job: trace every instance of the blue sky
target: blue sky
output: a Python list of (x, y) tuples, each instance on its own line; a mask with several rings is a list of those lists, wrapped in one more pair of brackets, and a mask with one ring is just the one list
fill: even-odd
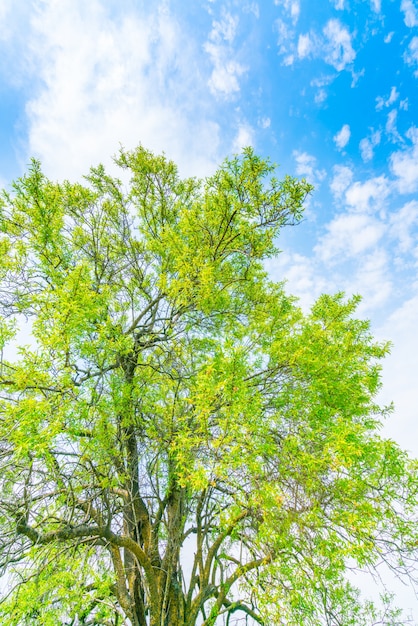
[(382, 400), (395, 402), (396, 409), (384, 431), (418, 456), (418, 333), (416, 329), (418, 313), (418, 0), (135, 0), (0, 0), (0, 187), (24, 172), (31, 156), (40, 157), (46, 174), (55, 179), (77, 179), (98, 161), (109, 165), (120, 144), (130, 149), (140, 142), (156, 152), (163, 151), (177, 162), (183, 175), (209, 175), (224, 157), (251, 143), (257, 152), (280, 164), (279, 172), (304, 176), (316, 186), (307, 204), (305, 219), (297, 228), (284, 230), (279, 245), (283, 253), (268, 266), (274, 278), (288, 280), (288, 288), (306, 308), (322, 292), (362, 293), (361, 315), (371, 319), (375, 336), (393, 341), (393, 350), (384, 367)]

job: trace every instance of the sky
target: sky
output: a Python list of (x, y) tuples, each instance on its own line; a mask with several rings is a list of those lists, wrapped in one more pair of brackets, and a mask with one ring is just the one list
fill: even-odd
[[(287, 281), (287, 290), (297, 296), (306, 310), (320, 293), (341, 291), (363, 295), (359, 315), (370, 319), (375, 337), (392, 342), (392, 352), (384, 365), (381, 402), (394, 401), (395, 409), (383, 432), (418, 457), (418, 237), (418, 0), (79, 0), (0, 0), (0, 187), (8, 187), (11, 181), (24, 173), (31, 157), (40, 158), (46, 175), (55, 180), (78, 180), (101, 161), (112, 170), (112, 158), (122, 146), (129, 149), (141, 144), (176, 161), (182, 175), (209, 176), (224, 159), (248, 145), (280, 166), (277, 175), (289, 174), (307, 178), (316, 188), (306, 205), (305, 218), (298, 227), (284, 229), (278, 242), (282, 254), (267, 265), (273, 278)], [(405, 593), (402, 602), (418, 616), (418, 601)]]

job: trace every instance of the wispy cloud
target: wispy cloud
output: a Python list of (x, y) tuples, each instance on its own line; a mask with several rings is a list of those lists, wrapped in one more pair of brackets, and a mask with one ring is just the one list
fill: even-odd
[(208, 54), (213, 65), (213, 70), (208, 83), (212, 93), (227, 96), (240, 90), (239, 77), (246, 72), (246, 68), (234, 58), (235, 54), (232, 44), (235, 38), (238, 22), (238, 17), (224, 11), (221, 20), (213, 22), (213, 28), (209, 35), (208, 41), (204, 45), (204, 49)]
[(335, 78), (335, 74), (326, 74), (328, 75), (323, 75), (319, 77), (315, 77), (315, 78), (311, 80), (310, 85), (313, 87), (317, 88), (315, 93), (314, 100), (316, 104), (322, 104), (327, 98), (327, 91), (325, 88), (332, 83)]
[(236, 153), (241, 152), (242, 149), (249, 146), (252, 146), (254, 142), (254, 129), (247, 123), (241, 123), (238, 128), (236, 135), (233, 141), (232, 150)]
[(299, 17), (300, 13), (300, 0), (275, 0), (275, 5), (281, 5), (289, 15), (291, 18), (293, 23), (296, 23)]
[(263, 129), (266, 129), (270, 127), (271, 125), (271, 120), (269, 117), (265, 116), (263, 117), (258, 119), (258, 126)]
[(251, 13), (258, 19), (260, 18), (260, 8), (258, 3), (256, 2), (247, 2), (249, 3), (245, 4), (243, 8), (244, 12)]
[(347, 166), (339, 165), (333, 166), (333, 175), (332, 179), (330, 183), (330, 188), (333, 194), (336, 198), (340, 198), (352, 182), (353, 177), (353, 173), (352, 169)]
[(356, 54), (352, 46), (352, 36), (346, 27), (337, 19), (330, 19), (324, 27), (320, 35), (312, 31), (299, 35), (297, 46), (297, 54), (300, 59), (311, 57), (319, 57), (338, 71), (342, 71), (354, 61)]
[(330, 1), (334, 4), (334, 8), (337, 10), (343, 10), (345, 7), (345, 0), (332, 0)]
[(287, 22), (282, 19), (277, 19), (275, 23), (275, 27), (278, 35), (277, 42), (280, 55), (284, 57), (283, 64), (288, 66), (294, 63), (296, 51), (294, 49), (294, 43), (295, 31)]
[(401, 10), (404, 14), (404, 21), (407, 27), (414, 27), (418, 25), (418, 12), (417, 8), (414, 4), (413, 0), (401, 0)]
[(344, 124), (340, 130), (340, 131), (335, 134), (333, 138), (334, 141), (338, 149), (341, 150), (346, 146), (349, 141), (351, 134), (350, 126), (348, 124)]
[(404, 205), (397, 211), (392, 214), (390, 218), (390, 232), (391, 238), (395, 239), (400, 253), (404, 255), (415, 251), (416, 244), (415, 227), (418, 226), (418, 200), (412, 200)]
[(383, 224), (375, 218), (365, 214), (355, 214), (345, 213), (333, 219), (327, 226), (327, 231), (316, 248), (316, 251), (322, 260), (328, 261), (336, 257), (341, 261), (341, 255), (348, 257), (355, 257), (376, 245), (383, 235), (385, 229)]
[(336, 19), (330, 19), (326, 25), (323, 31), (326, 39), (326, 43), (324, 47), (325, 57), (325, 61), (334, 67), (336, 70), (341, 71), (354, 61), (356, 55), (351, 43), (351, 35), (346, 27), (342, 25), (340, 21)]
[(310, 55), (314, 50), (316, 46), (310, 34), (307, 33), (299, 35), (297, 47), (297, 53), (299, 58), (302, 59)]
[(317, 167), (317, 161), (315, 157), (305, 152), (295, 151), (292, 153), (296, 162), (296, 174), (304, 177), (312, 184), (317, 187), (319, 186), (321, 182), (326, 176), (326, 171)]
[[(418, 66), (418, 36), (414, 36), (408, 46), (408, 48), (404, 54), (404, 59), (407, 64), (411, 66)], [(418, 78), (418, 70), (415, 70), (414, 75)]]
[(391, 184), (387, 177), (383, 175), (377, 177), (373, 177), (364, 181), (355, 181), (347, 190), (345, 196), (345, 200), (348, 207), (352, 210), (358, 212), (368, 212), (375, 213), (384, 210), (386, 200), (391, 192)]
[(278, 258), (271, 261), (267, 259), (266, 268), (273, 279), (281, 281), (285, 275), (286, 281), (289, 291), (299, 299), (299, 304), (307, 311), (314, 301), (321, 293), (336, 291), (336, 286), (327, 274), (323, 272), (315, 257), (309, 257), (299, 253), (288, 251), (283, 251)]
[(416, 331), (418, 302), (418, 295), (413, 287), (409, 284), (409, 294), (404, 301), (398, 302), (396, 307), (379, 329), (379, 335), (383, 338), (391, 338), (393, 345), (391, 353), (385, 360), (383, 364), (383, 385), (379, 400), (388, 403), (394, 401), (396, 412), (396, 420), (391, 420), (385, 427), (384, 434), (396, 439), (405, 450), (413, 450), (413, 456), (417, 456), (414, 443), (418, 438), (417, 402), (416, 381), (416, 368), (418, 349), (418, 335)]
[(374, 155), (374, 148), (380, 143), (381, 139), (381, 131), (374, 131), (369, 137), (363, 138), (360, 142), (359, 146), (362, 160), (366, 162), (370, 161)]
[(389, 95), (386, 99), (380, 96), (376, 98), (376, 110), (378, 111), (382, 109), (384, 107), (388, 107), (392, 105), (399, 97), (399, 92), (398, 92), (396, 87), (394, 85), (391, 89), (390, 95)]
[(385, 127), (386, 132), (390, 139), (394, 142), (398, 142), (402, 141), (401, 135), (399, 133), (397, 127), (397, 120), (398, 110), (394, 109), (388, 113), (386, 124)]
[(418, 190), (418, 128), (412, 126), (405, 134), (412, 144), (405, 149), (394, 152), (390, 158), (390, 167), (397, 180), (397, 185), (400, 193), (411, 193)]
[[(38, 86), (27, 105), (28, 128), (28, 152), (40, 157), (48, 174), (54, 177), (77, 177), (86, 172), (89, 166), (117, 152), (120, 142), (129, 148), (140, 142), (157, 151), (163, 150), (189, 172), (197, 173), (208, 170), (219, 158), (220, 130), (207, 105), (209, 95), (205, 81), (194, 68), (194, 59), (199, 52), (184, 36), (181, 25), (167, 10), (157, 8), (141, 15), (124, 12), (116, 17), (109, 14), (103, 3), (96, 0), (86, 3), (79, 0), (45, 0), (34, 17), (28, 45), (36, 67)], [(224, 27), (223, 36), (232, 36), (232, 27)]]

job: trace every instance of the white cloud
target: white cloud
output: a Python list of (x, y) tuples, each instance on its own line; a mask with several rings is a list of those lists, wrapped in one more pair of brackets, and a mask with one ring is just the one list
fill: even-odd
[(326, 93), (325, 89), (319, 89), (316, 93), (314, 97), (314, 102), (317, 104), (322, 104), (327, 98), (327, 91)]
[(395, 86), (394, 85), (391, 89), (391, 92), (389, 97), (385, 105), (388, 106), (392, 104), (397, 100), (399, 96), (399, 92), (397, 90)]
[(232, 148), (232, 152), (237, 153), (241, 152), (243, 148), (248, 146), (252, 146), (254, 142), (253, 136), (254, 132), (251, 126), (246, 123), (244, 123), (239, 126), (238, 131), (233, 141)]
[(413, 232), (414, 227), (418, 226), (418, 200), (412, 200), (406, 204), (399, 210), (392, 214), (390, 218), (390, 234), (392, 238), (396, 239), (399, 249), (402, 254), (413, 252), (418, 252), (416, 232)]
[(393, 109), (387, 116), (387, 121), (385, 127), (386, 133), (391, 137), (393, 141), (400, 141), (401, 139), (400, 135), (397, 129), (397, 110)]
[(394, 33), (394, 31), (390, 31), (384, 38), (384, 43), (388, 44), (389, 43), (390, 43), (393, 37)]
[(345, 26), (338, 19), (331, 19), (326, 24), (322, 30), (322, 36), (317, 35), (313, 31), (299, 35), (297, 47), (297, 52), (300, 60), (309, 56), (322, 57), (324, 61), (333, 67), (339, 72), (345, 69), (348, 65), (354, 61), (356, 55), (351, 44), (351, 35)]
[(294, 65), (293, 64), (295, 60), (294, 54), (289, 54), (287, 55), (286, 55), (283, 61), (283, 65), (288, 66)]
[(371, 140), (368, 138), (364, 138), (360, 141), (359, 145), (362, 159), (365, 162), (370, 161), (373, 157), (374, 156), (373, 147)]
[(360, 71), (356, 72), (352, 69), (351, 72), (352, 77), (351, 88), (352, 88), (356, 87), (358, 83), (360, 78), (362, 78), (365, 74), (365, 68), (363, 67)]
[(291, 18), (293, 22), (296, 23), (299, 17), (300, 13), (300, 0), (275, 0), (275, 4), (283, 7), (287, 11)]
[(413, 27), (418, 25), (418, 12), (417, 8), (414, 4), (413, 0), (401, 0), (401, 10), (404, 14), (404, 20), (405, 24), (409, 27)]
[(365, 163), (369, 161), (374, 157), (374, 148), (380, 143), (381, 137), (381, 131), (374, 131), (370, 137), (363, 138), (360, 142), (359, 146), (361, 154), (362, 159)]
[(380, 110), (384, 107), (388, 107), (392, 105), (399, 97), (399, 93), (397, 90), (395, 86), (392, 86), (390, 94), (387, 99), (385, 99), (381, 97), (380, 96), (376, 98), (376, 110)]
[(240, 87), (238, 78), (246, 71), (246, 68), (234, 58), (234, 52), (232, 45), (235, 38), (238, 22), (238, 18), (232, 16), (229, 12), (224, 12), (221, 20), (212, 22), (213, 27), (208, 40), (204, 45), (204, 49), (208, 54), (214, 66), (209, 82), (209, 87), (212, 93), (227, 96), (239, 91)]
[(340, 130), (333, 138), (334, 141), (338, 149), (342, 149), (346, 146), (349, 141), (351, 134), (350, 127), (348, 124), (344, 124)]
[(224, 60), (222, 50), (217, 46), (212, 44), (208, 44), (204, 47), (211, 57), (214, 64), (214, 69), (208, 84), (213, 94), (219, 93), (224, 95), (228, 95), (239, 91), (240, 87), (238, 79), (247, 69), (239, 63), (233, 60)]
[(345, 1), (343, 0), (330, 0), (333, 2), (335, 10), (343, 10), (345, 7)]
[(337, 165), (333, 167), (333, 177), (330, 184), (330, 188), (332, 192), (335, 197), (341, 197), (345, 190), (348, 188), (352, 181), (353, 177), (353, 172), (350, 168), (346, 166)]
[(347, 65), (351, 64), (354, 60), (356, 55), (351, 43), (351, 36), (346, 27), (342, 25), (340, 21), (336, 19), (330, 19), (323, 30), (326, 40), (324, 47), (324, 58), (326, 62), (333, 66), (336, 70), (340, 71), (344, 70)]
[(86, 3), (81, 0), (44, 0), (34, 17), (28, 46), (40, 85), (27, 106), (28, 123), (28, 152), (41, 158), (46, 173), (50, 176), (75, 178), (86, 172), (90, 165), (106, 160), (118, 151), (120, 141), (128, 149), (140, 143), (156, 151), (164, 151), (189, 173), (205, 174), (219, 159), (220, 131), (208, 112), (202, 114), (208, 99), (207, 87), (202, 78), (193, 70), (196, 53), (192, 41), (186, 40), (180, 26), (167, 11), (157, 10), (139, 17), (126, 11), (116, 18), (108, 13), (102, 3), (95, 0)]
[(359, 293), (363, 296), (363, 300), (359, 308), (359, 315), (368, 315), (368, 311), (377, 310), (381, 310), (391, 299), (393, 292), (393, 285), (390, 270), (390, 261), (387, 253), (383, 248), (378, 248), (360, 257), (357, 272), (346, 288), (351, 293)]
[(218, 43), (224, 41), (232, 43), (235, 37), (238, 23), (238, 18), (233, 16), (229, 12), (224, 12), (221, 21), (213, 21), (212, 26), (212, 30), (210, 34), (210, 39)]
[(401, 303), (378, 330), (380, 336), (393, 342), (390, 355), (384, 360), (382, 373), (383, 385), (379, 400), (388, 403), (394, 400), (395, 408), (395, 416), (385, 426), (384, 435), (389, 436), (398, 441), (403, 448), (412, 452), (414, 456), (418, 456), (418, 387), (416, 383), (418, 344), (418, 333), (416, 332), (418, 304), (418, 296), (412, 287), (410, 294), (407, 300)]
[(332, 83), (336, 76), (337, 75), (331, 75), (324, 75), (315, 78), (310, 81), (310, 85), (313, 87), (317, 87), (319, 91), (316, 91), (314, 99), (315, 103), (320, 104), (326, 100), (327, 96), (327, 92), (324, 87), (325, 87)]
[(248, 13), (252, 13), (256, 18), (257, 19), (259, 19), (260, 15), (260, 11), (259, 6), (257, 2), (252, 2), (245, 5), (244, 4), (243, 10)]
[[(414, 36), (410, 42), (407, 50), (404, 54), (404, 59), (407, 64), (411, 66), (418, 65), (418, 36)], [(414, 73), (415, 76), (418, 77), (418, 69)]]
[(280, 54), (286, 55), (284, 62), (287, 66), (293, 64), (295, 59), (295, 54), (300, 59), (311, 57), (322, 57), (325, 62), (333, 67), (338, 71), (342, 71), (354, 61), (356, 55), (351, 43), (351, 35), (345, 26), (337, 19), (330, 19), (324, 27), (321, 36), (312, 30), (307, 33), (303, 33), (299, 35), (296, 46), (294, 43), (295, 33), (286, 23), (281, 20), (276, 20), (276, 26), (279, 33), (279, 37), (278, 41)]
[[(6, 42), (10, 44), (16, 43), (20, 45), (22, 37), (27, 36), (28, 28), (28, 16), (27, 7), (22, 3), (16, 2), (16, 0), (0, 0), (0, 42)], [(21, 59), (15, 57), (12, 70), (16, 71), (16, 66), (20, 66)]]
[(390, 165), (392, 173), (397, 177), (397, 185), (400, 193), (412, 193), (418, 190), (418, 128), (412, 127), (405, 133), (412, 145), (405, 149), (393, 153), (390, 158)]
[(9, 19), (10, 14), (12, 7), (12, 0), (3, 0), (0, 4), (0, 21), (1, 25), (0, 32), (0, 40), (7, 40), (11, 34), (9, 29), (6, 27), (6, 23)]
[(372, 10), (377, 13), (380, 13), (381, 9), (381, 0), (371, 0), (371, 2)]
[(374, 218), (364, 214), (355, 214), (345, 213), (333, 219), (327, 226), (327, 232), (320, 240), (315, 250), (319, 256), (324, 261), (329, 261), (336, 257), (340, 262), (342, 257), (358, 257), (358, 255), (375, 246), (383, 236), (385, 229), (383, 224)]
[(293, 29), (282, 19), (279, 19), (274, 23), (278, 33), (278, 40), (277, 40), (279, 52), (284, 57), (283, 64), (288, 66), (293, 64), (294, 60), (294, 45), (293, 41), (295, 34)]
[(383, 210), (385, 202), (391, 190), (391, 186), (389, 180), (384, 176), (379, 176), (367, 180), (363, 182), (356, 181), (346, 190), (345, 199), (349, 208), (357, 212), (373, 212)]
[(331, 74), (328, 74), (313, 78), (310, 82), (310, 85), (314, 87), (322, 87), (330, 85), (333, 81), (335, 79), (336, 75), (335, 73)]
[(295, 252), (283, 251), (279, 256), (273, 259), (268, 259), (265, 264), (266, 269), (274, 280), (283, 281), (284, 275), (286, 278), (286, 288), (291, 294), (299, 299), (299, 303), (304, 310), (308, 311), (311, 306), (321, 293), (332, 292), (336, 291), (337, 287), (329, 280), (329, 276), (322, 272), (320, 267), (318, 267), (314, 259)]
[(298, 41), (297, 48), (298, 58), (302, 59), (308, 56), (314, 49), (314, 45), (310, 35), (308, 34), (300, 34)]
[(265, 129), (269, 128), (271, 125), (271, 119), (268, 117), (263, 117), (258, 120), (258, 125), (260, 128)]
[(296, 175), (305, 177), (309, 182), (315, 186), (319, 186), (320, 182), (326, 177), (326, 171), (318, 169), (316, 158), (306, 152), (302, 152), (295, 150), (293, 153), (296, 163)]

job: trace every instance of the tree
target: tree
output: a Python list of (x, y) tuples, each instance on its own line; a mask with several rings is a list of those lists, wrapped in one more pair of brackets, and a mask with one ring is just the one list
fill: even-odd
[[(351, 568), (373, 568), (382, 561), (410, 576), (417, 545), (416, 514), (416, 465), (391, 441), (378, 437), (383, 412), (374, 399), (379, 386), (379, 361), (389, 348), (372, 340), (368, 323), (354, 317), (358, 298), (347, 299), (341, 294), (320, 297), (308, 315), (263, 270), (263, 260), (276, 254), (275, 241), (281, 227), (300, 221), (304, 199), (312, 188), (303, 180), (274, 178), (274, 167), (247, 148), (241, 156), (228, 160), (207, 180), (181, 179), (173, 163), (140, 147), (132, 152), (122, 151), (116, 161), (129, 184), (108, 175), (102, 166), (92, 169), (85, 185), (49, 182), (37, 161), (1, 200), (1, 347), (21, 345), (1, 363), (0, 433), (1, 451), (0, 551), (8, 589), (0, 606), (0, 616), (11, 625), (41, 624), (163, 626), (233, 624), (238, 616), (256, 624), (342, 625), (368, 623), (355, 591), (344, 579)], [(15, 336), (24, 327), (27, 338)]]

